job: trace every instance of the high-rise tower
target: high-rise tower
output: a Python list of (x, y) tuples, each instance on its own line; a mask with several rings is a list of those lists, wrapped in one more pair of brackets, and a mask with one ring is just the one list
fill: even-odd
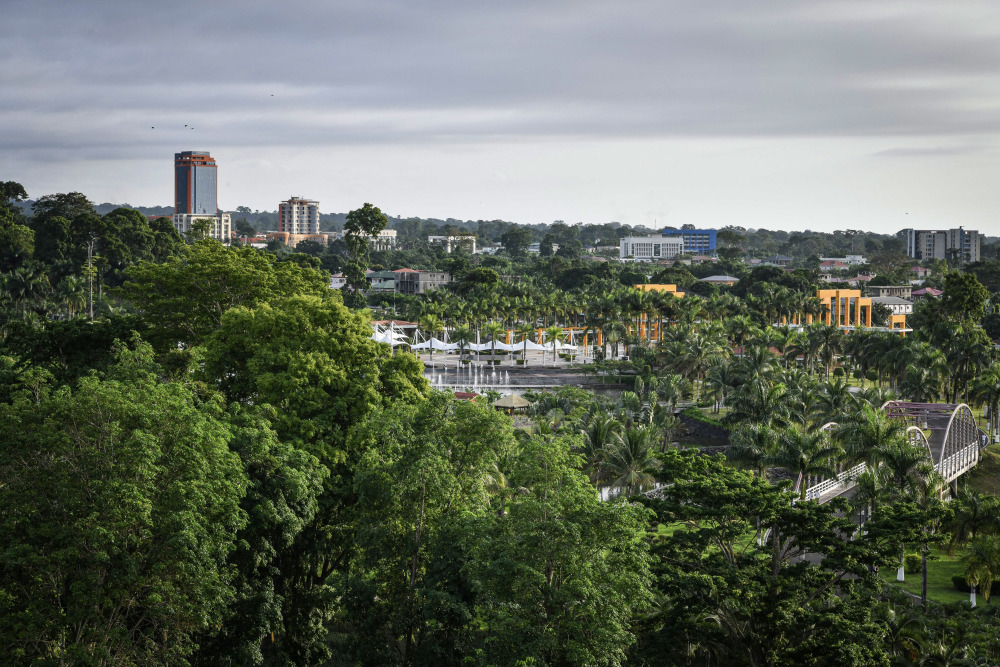
[(207, 151), (185, 151), (175, 154), (175, 202), (173, 220), (174, 227), (180, 233), (185, 235), (200, 230), (209, 237), (225, 242), (231, 239), (231, 224), (230, 215), (219, 211), (217, 195), (217, 169), (215, 161)]
[(278, 232), (288, 232), (292, 234), (319, 234), (319, 219), (318, 202), (294, 196), (287, 200), (279, 203)]
[(217, 184), (217, 167), (215, 161), (207, 151), (185, 151), (175, 154), (175, 214), (200, 214), (214, 216), (218, 214)]

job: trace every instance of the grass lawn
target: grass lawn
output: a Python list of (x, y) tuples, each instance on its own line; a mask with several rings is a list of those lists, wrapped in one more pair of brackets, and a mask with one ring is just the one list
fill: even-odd
[[(968, 602), (969, 594), (955, 590), (951, 580), (952, 576), (964, 574), (964, 567), (960, 561), (961, 553), (957, 552), (955, 556), (948, 556), (947, 551), (932, 548), (932, 554), (938, 558), (933, 560), (928, 559), (928, 599), (939, 603)], [(907, 573), (902, 584), (896, 583), (896, 571), (894, 567), (880, 569), (880, 574), (884, 580), (891, 584), (900, 586), (910, 593), (919, 596), (921, 592), (921, 576), (919, 571), (913, 574)]]
[[(683, 522), (675, 522), (673, 523), (659, 523), (654, 533), (656, 536), (668, 537), (681, 530), (689, 530)], [(750, 531), (736, 541), (735, 548), (744, 549), (750, 546), (756, 539), (756, 531)]]
[(974, 469), (967, 474), (960, 484), (965, 483), (971, 489), (975, 489), (990, 495), (1000, 496), (1000, 445), (994, 444), (982, 451), (980, 461)]

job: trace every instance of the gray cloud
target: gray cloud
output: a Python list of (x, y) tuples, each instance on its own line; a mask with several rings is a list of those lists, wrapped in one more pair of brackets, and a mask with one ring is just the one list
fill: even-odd
[(12, 150), (72, 146), (83, 148), (148, 141), (141, 131), (155, 125), (182, 128), (186, 119), (213, 142), (224, 145), (310, 143), (439, 141), (540, 136), (636, 137), (643, 136), (829, 136), (979, 134), (1000, 127), (1000, 18), (990, 5), (917, 2), (903, 4), (799, 3), (577, 2), (573, 3), (365, 2), (203, 3), (55, 2), (13, 2), (13, 18), (0, 28), (0, 78), (7, 93), (0, 102), (0, 147)]
[(1000, 205), (984, 174), (1000, 127), (1000, 5), (979, 0), (791, 1), (582, 0), (571, 2), (441, 0), (236, 1), (0, 0), (0, 173), (33, 179), (33, 192), (93, 188), (95, 198), (121, 196), (134, 202), (170, 200), (170, 157), (175, 150), (204, 149), (229, 156), (223, 182), (232, 179), (227, 199), (273, 208), (271, 184), (332, 202), (345, 189), (357, 198), (383, 197), (399, 212), (532, 219), (629, 219), (650, 224), (669, 213), (699, 224), (856, 226), (902, 210), (924, 210), (927, 224), (957, 220), (971, 226)]

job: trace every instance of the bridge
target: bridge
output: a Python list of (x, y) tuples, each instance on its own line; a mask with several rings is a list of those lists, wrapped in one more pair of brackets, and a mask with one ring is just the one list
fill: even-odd
[[(951, 484), (978, 463), (980, 450), (988, 443), (987, 435), (978, 428), (972, 411), (967, 404), (945, 404), (890, 401), (881, 406), (888, 416), (901, 421), (907, 426), (906, 433), (911, 444), (926, 448), (929, 458), (934, 464), (935, 469), (947, 483)], [(852, 490), (856, 486), (857, 478), (868, 468), (863, 462), (828, 479), (798, 480), (808, 485), (806, 489), (806, 499), (825, 503)], [(833, 422), (823, 425), (822, 430), (829, 432), (839, 425)]]

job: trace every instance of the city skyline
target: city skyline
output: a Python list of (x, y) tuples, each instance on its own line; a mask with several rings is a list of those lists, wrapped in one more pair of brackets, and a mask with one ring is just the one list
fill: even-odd
[[(291, 191), (324, 202), (324, 211), (345, 212), (371, 201), (392, 216), (508, 220), (521, 223), (575, 222), (709, 228), (731, 225), (792, 230), (864, 229), (880, 233), (964, 226), (992, 234), (1000, 197), (993, 183), (1000, 122), (1000, 8), (985, 2), (790, 3), (691, 5), (673, 2), (475, 5), (380, 3), (197, 4), (186, 0), (165, 7), (96, 0), (67, 6), (50, 0), (10, 1), (0, 31), (0, 77), (6, 96), (0, 107), (0, 179), (23, 182), (31, 197), (78, 190), (97, 202), (170, 205), (173, 187), (170, 157), (179, 150), (206, 150), (226, 168), (219, 174), (220, 208), (273, 210)], [(183, 36), (185, 49), (173, 49), (174, 34)]]

